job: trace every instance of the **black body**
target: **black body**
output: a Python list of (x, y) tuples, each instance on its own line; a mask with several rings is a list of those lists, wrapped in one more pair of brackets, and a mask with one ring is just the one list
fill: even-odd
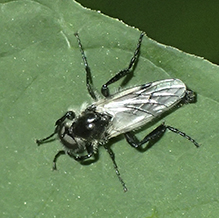
[[(113, 162), (118, 177), (123, 186), (124, 191), (127, 191), (127, 187), (120, 176), (113, 152), (106, 144), (110, 138), (108, 130), (111, 124), (112, 117), (110, 114), (97, 112), (95, 107), (91, 105), (77, 117), (73, 111), (69, 111), (55, 123), (56, 127), (54, 133), (43, 139), (36, 141), (38, 145), (48, 142), (56, 133), (65, 149), (58, 152), (54, 158), (53, 163), (53, 169), (56, 169), (56, 162), (58, 157), (66, 153), (77, 161), (83, 161), (91, 157), (98, 152), (99, 145), (103, 145), (108, 152)], [(124, 133), (124, 135), (128, 143), (133, 147), (140, 149), (143, 144), (153, 140), (157, 141), (164, 133), (167, 129), (179, 134), (195, 144), (196, 147), (199, 147), (198, 143), (188, 135), (175, 128), (162, 123), (157, 128), (147, 135), (144, 139), (140, 141), (137, 139), (132, 131)], [(144, 33), (141, 33), (135, 52), (127, 68), (119, 72), (112, 78), (102, 86), (101, 92), (106, 99), (111, 97), (108, 86), (113, 83), (126, 76), (131, 72), (136, 62), (137, 62)], [(78, 34), (76, 32), (75, 36), (76, 36), (81, 53), (85, 68), (87, 89), (94, 101), (97, 101), (97, 97), (93, 86), (91, 72)], [(190, 90), (187, 90), (185, 96), (182, 100), (188, 103), (194, 102), (196, 97), (195, 93)]]

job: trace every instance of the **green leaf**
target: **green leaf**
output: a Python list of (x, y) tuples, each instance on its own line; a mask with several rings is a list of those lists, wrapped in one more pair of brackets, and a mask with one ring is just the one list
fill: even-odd
[[(218, 202), (219, 191), (218, 184), (219, 175), (218, 170), (218, 151), (219, 71), (218, 66), (212, 64), (206, 60), (182, 52), (174, 48), (162, 45), (145, 36), (141, 49), (141, 55), (133, 77), (128, 83), (126, 87), (151, 81), (169, 78), (178, 78), (185, 82), (191, 90), (198, 92), (198, 100), (196, 104), (186, 105), (165, 117), (166, 123), (183, 131), (198, 141), (202, 146), (198, 149), (190, 142), (184, 138), (172, 133), (167, 133), (156, 145), (146, 152), (141, 153), (130, 147), (121, 136), (111, 141), (111, 147), (115, 153), (121, 175), (129, 189), (127, 193), (123, 193), (122, 187), (117, 178), (111, 160), (103, 148), (99, 149), (100, 156), (97, 162), (87, 166), (81, 165), (67, 156), (61, 157), (58, 162), (58, 172), (50, 172), (53, 157), (61, 147), (59, 142), (55, 141), (38, 147), (35, 143), (35, 138), (43, 138), (53, 132), (55, 121), (62, 116), (69, 106), (78, 109), (85, 102), (92, 102), (86, 90), (85, 73), (80, 53), (74, 33), (79, 33), (92, 73), (95, 87), (100, 90), (102, 84), (112, 77), (119, 70), (127, 67), (136, 46), (140, 32), (115, 19), (107, 17), (98, 12), (85, 9), (75, 2), (68, 0), (55, 0), (21, 1), (1, 1), (0, 26), (0, 79), (1, 101), (0, 107), (1, 137), (0, 155), (1, 177), (1, 217), (159, 217), (217, 217), (219, 211)], [(164, 118), (157, 123), (138, 132), (137, 137), (142, 138), (164, 120)], [(115, 92), (122, 82), (117, 82), (111, 87)]]

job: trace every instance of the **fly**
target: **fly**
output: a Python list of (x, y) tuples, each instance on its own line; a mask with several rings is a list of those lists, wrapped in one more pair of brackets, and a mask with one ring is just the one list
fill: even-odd
[(143, 126), (167, 111), (178, 105), (195, 102), (196, 94), (187, 88), (185, 84), (180, 79), (166, 79), (148, 83), (120, 91), (112, 95), (110, 94), (108, 86), (113, 83), (128, 75), (132, 72), (134, 66), (138, 60), (141, 45), (144, 34), (142, 31), (134, 53), (127, 68), (120, 71), (103, 85), (101, 91), (103, 98), (99, 98), (93, 86), (91, 72), (78, 33), (75, 33), (82, 57), (86, 73), (86, 84), (88, 92), (94, 102), (90, 105), (77, 116), (74, 111), (67, 111), (66, 114), (56, 121), (55, 125), (55, 129), (53, 133), (47, 137), (36, 141), (38, 145), (49, 142), (54, 135), (57, 135), (62, 144), (64, 149), (59, 151), (55, 156), (53, 160), (53, 170), (57, 169), (56, 164), (58, 157), (67, 153), (72, 158), (82, 163), (86, 160), (97, 155), (100, 144), (107, 150), (111, 158), (117, 175), (123, 187), (123, 191), (127, 191), (126, 185), (121, 177), (115, 160), (115, 156), (112, 150), (107, 146), (107, 142), (112, 138), (122, 134), (124, 135), (128, 143), (133, 147), (140, 150), (143, 149), (142, 145), (149, 142), (155, 142), (168, 130), (178, 134), (192, 142), (197, 148), (200, 145), (192, 138), (185, 133), (175, 128), (164, 123), (161, 124), (141, 140), (138, 140), (134, 133), (135, 129)]

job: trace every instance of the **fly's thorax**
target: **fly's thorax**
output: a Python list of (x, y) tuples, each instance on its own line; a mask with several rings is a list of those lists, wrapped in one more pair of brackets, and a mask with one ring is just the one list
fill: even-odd
[(107, 127), (108, 128), (111, 118), (107, 114), (101, 113), (96, 112), (94, 108), (90, 109), (88, 109), (83, 112), (82, 113), (75, 121), (72, 125), (71, 127), (72, 133), (76, 136), (84, 139), (87, 141), (91, 141), (100, 140), (104, 138)]

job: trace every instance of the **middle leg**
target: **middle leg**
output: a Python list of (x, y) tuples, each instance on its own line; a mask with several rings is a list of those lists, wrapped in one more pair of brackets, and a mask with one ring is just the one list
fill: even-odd
[(137, 61), (139, 56), (140, 50), (141, 45), (143, 36), (144, 36), (144, 32), (142, 32), (139, 38), (136, 50), (135, 51), (133, 56), (130, 61), (129, 66), (125, 69), (124, 69), (119, 72), (107, 82), (102, 86), (101, 90), (102, 94), (106, 97), (109, 97), (110, 95), (108, 86), (113, 83), (117, 81), (130, 73), (131, 68), (134, 66)]

